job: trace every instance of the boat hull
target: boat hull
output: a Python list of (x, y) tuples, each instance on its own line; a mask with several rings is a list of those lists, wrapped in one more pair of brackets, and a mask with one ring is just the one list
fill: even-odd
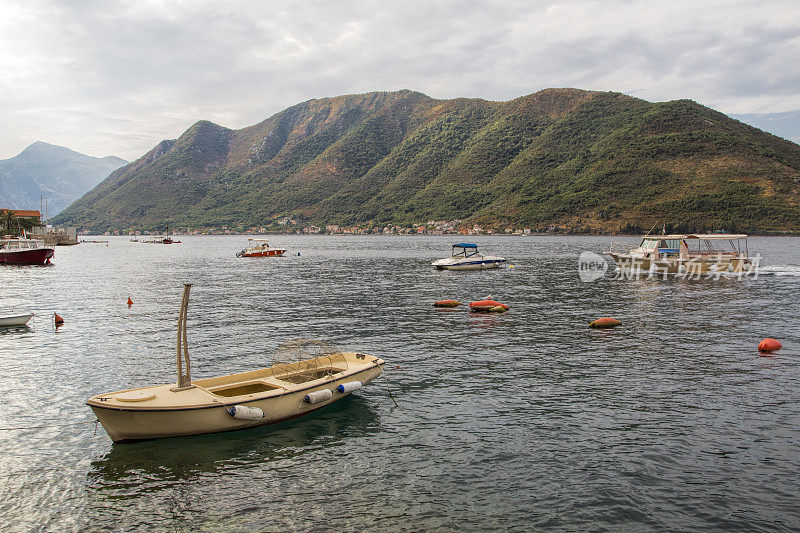
[[(303, 388), (264, 398), (248, 399), (220, 398), (212, 405), (187, 408), (172, 408), (150, 409), (132, 407), (124, 408), (99, 405), (93, 398), (87, 403), (114, 442), (126, 442), (159, 438), (184, 436), (231, 431), (268, 425), (305, 415), (341, 399), (350, 394), (335, 392), (338, 386), (347, 382), (360, 381), (365, 384), (381, 375), (383, 361), (374, 365), (352, 373)], [(260, 408), (265, 414), (265, 418), (255, 421), (234, 419), (228, 412), (228, 408), (235, 405)], [(325, 389), (334, 390), (331, 399), (314, 404), (302, 401), (308, 393)]]
[(33, 317), (33, 314), (26, 314), (24, 315), (4, 316), (0, 317), (0, 327), (16, 327), (25, 326), (29, 320)]
[(15, 251), (0, 251), (0, 264), (15, 265), (44, 265), (48, 263), (49, 259), (53, 257), (55, 251), (51, 248), (36, 248), (32, 249)]
[(751, 271), (753, 267), (752, 262), (749, 258), (742, 256), (695, 258), (658, 258), (654, 259), (634, 256), (624, 253), (617, 253), (611, 252), (609, 254), (615, 262), (618, 268), (627, 273), (648, 273), (652, 272), (656, 275), (685, 275), (689, 276), (712, 275), (720, 273), (746, 273)]
[(456, 256), (437, 260), (431, 264), (437, 270), (457, 270), (461, 271), (468, 270), (480, 270), (498, 268), (507, 261), (505, 258), (494, 256), (488, 256), (480, 254), (474, 254), (466, 258)]
[(434, 265), (434, 268), (438, 270), (453, 270), (457, 271), (476, 270), (480, 270), (498, 268), (502, 265), (503, 261), (480, 261), (482, 262), (477, 262), (448, 265)]
[(252, 252), (244, 252), (241, 257), (279, 257), (285, 254), (286, 250), (278, 249), (280, 250), (271, 250)]

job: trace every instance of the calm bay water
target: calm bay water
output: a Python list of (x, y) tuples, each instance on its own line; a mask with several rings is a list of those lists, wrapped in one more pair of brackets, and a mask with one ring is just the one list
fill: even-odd
[[(247, 241), (241, 237), (182, 237), (183, 243), (170, 246), (133, 243), (126, 238), (57, 249), (53, 268), (9, 267), (0, 269), (0, 314), (30, 309), (38, 314), (33, 331), (0, 333), (0, 427), (49, 427), (0, 432), (0, 526), (5, 530), (215, 531), (344, 530), (528, 530), (541, 528), (615, 530), (795, 530), (800, 528), (800, 337), (799, 324), (800, 238), (753, 238), (749, 250), (761, 253), (766, 272), (755, 280), (660, 280), (579, 282), (576, 257), (582, 250), (607, 250), (610, 238), (476, 237), (484, 252), (506, 256), (514, 268), (480, 272), (436, 272), (428, 263), (449, 254), (450, 237), (272, 237), (272, 243), (290, 249), (285, 259), (240, 259), (233, 256)], [(194, 379), (267, 366), (274, 348), (292, 337), (325, 338), (344, 348), (385, 358), (387, 382), (400, 407), (393, 405), (383, 377), (350, 397), (309, 416), (275, 426), (223, 434), (113, 445), (83, 401), (97, 393), (175, 381), (174, 341), (182, 282), (195, 282), (189, 308), (189, 343)], [(512, 307), (503, 315), (470, 315), (464, 307), (441, 311), (430, 306), (434, 300), (452, 298), (467, 302), (489, 296)], [(624, 326), (609, 333), (589, 330), (586, 323), (602, 315), (618, 317)], [(785, 348), (770, 358), (758, 355), (757, 342), (767, 336), (781, 339)], [(66, 320), (56, 332), (48, 318), (55, 310)]]

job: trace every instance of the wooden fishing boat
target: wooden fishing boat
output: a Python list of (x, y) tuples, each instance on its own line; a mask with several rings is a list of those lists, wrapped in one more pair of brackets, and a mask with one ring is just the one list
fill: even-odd
[(117, 442), (221, 432), (266, 425), (305, 415), (340, 399), (380, 376), (384, 363), (382, 359), (359, 353), (340, 353), (325, 342), (302, 339), (293, 340), (279, 348), (274, 357), (277, 363), (269, 367), (246, 372), (192, 381), (190, 377), (190, 364), (187, 346), (186, 317), (190, 285), (186, 284), (178, 324), (177, 357), (177, 383), (107, 393), (94, 396), (86, 401), (112, 440)]
[(27, 314), (17, 315), (10, 315), (0, 316), (0, 327), (20, 327), (25, 326), (28, 322), (34, 315), (31, 313)]

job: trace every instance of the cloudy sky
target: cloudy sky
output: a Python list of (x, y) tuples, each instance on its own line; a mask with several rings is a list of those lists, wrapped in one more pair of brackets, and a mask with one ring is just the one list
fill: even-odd
[(620, 91), (652, 101), (689, 98), (800, 142), (800, 4), (795, 0), (702, 0), (682, 1), (614, 0), (518, 1), (452, 0), (222, 1), (68, 1), (4, 0), (0, 4), (0, 159), (11, 157), (36, 139), (97, 156), (114, 155), (133, 160), (164, 138), (175, 138), (198, 119), (206, 119), (234, 129), (253, 124), (295, 103), (313, 98), (377, 90), (414, 89), (437, 98), (464, 96), (504, 101), (551, 86)]

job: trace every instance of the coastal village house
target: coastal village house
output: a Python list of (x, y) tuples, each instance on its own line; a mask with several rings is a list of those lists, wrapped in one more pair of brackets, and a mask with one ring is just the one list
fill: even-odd
[(40, 234), (44, 234), (44, 227), (41, 221), (41, 213), (37, 210), (26, 210), (2, 208), (0, 211), (0, 225), (4, 235), (19, 235), (24, 230), (31, 233), (41, 228)]

